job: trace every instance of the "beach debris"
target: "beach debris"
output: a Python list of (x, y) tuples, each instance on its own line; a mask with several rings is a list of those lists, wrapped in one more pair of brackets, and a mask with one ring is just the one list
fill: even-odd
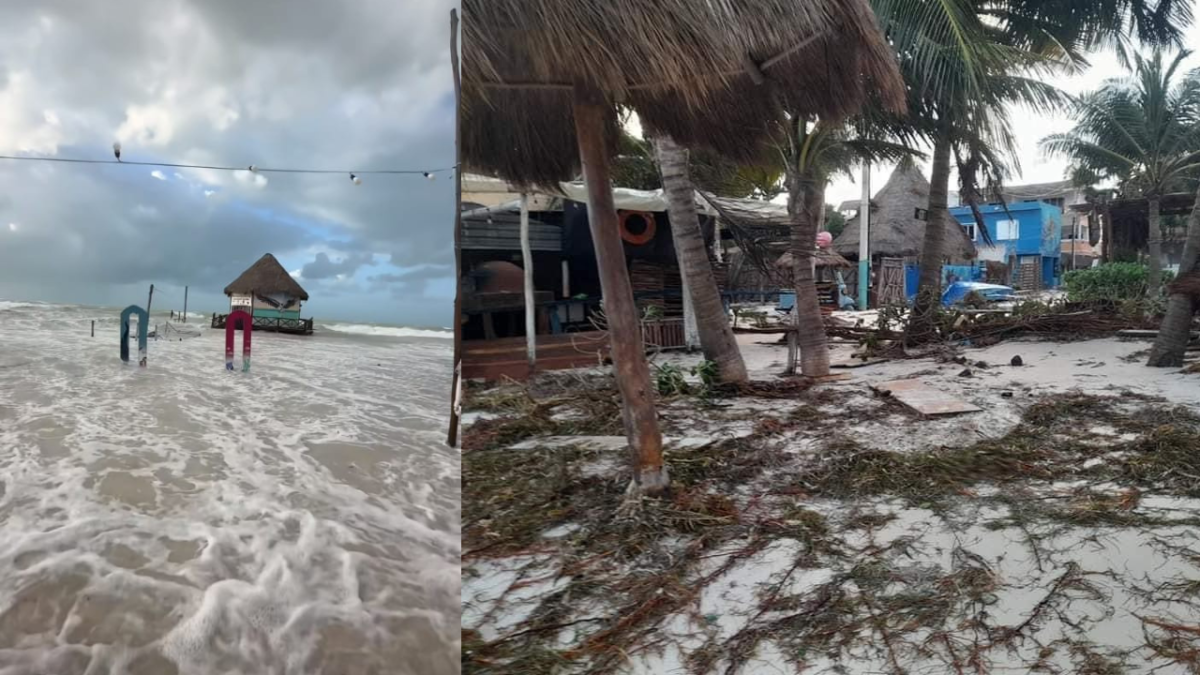
[(1023, 366), (1024, 364), (1023, 360), (1020, 355), (1014, 355), (1010, 361), (1010, 365), (1016, 367)]
[(983, 360), (975, 362), (974, 366), (979, 369), (985, 369), (989, 368), (989, 364)]
[(1013, 398), (1014, 394), (1012, 391), (1004, 391), (999, 395), (1003, 398)]
[(972, 377), (973, 373), (969, 367), (959, 372), (958, 375), (960, 377)]
[(830, 363), (830, 368), (852, 369), (886, 362), (890, 359), (885, 358), (871, 357), (864, 355), (845, 361)]
[(874, 391), (887, 391), (904, 405), (923, 415), (930, 416), (952, 415), (970, 412), (979, 412), (981, 409), (946, 392), (932, 388), (920, 380), (906, 379), (886, 382), (871, 386)]

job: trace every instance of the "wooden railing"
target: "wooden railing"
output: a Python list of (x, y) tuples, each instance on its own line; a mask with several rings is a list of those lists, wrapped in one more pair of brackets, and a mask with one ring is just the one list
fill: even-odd
[[(296, 318), (296, 319), (273, 317), (253, 316), (252, 321), (253, 330), (260, 330), (308, 335), (313, 333), (313, 319)], [(217, 314), (213, 313), (211, 327), (223, 329), (226, 325), (228, 314)]]

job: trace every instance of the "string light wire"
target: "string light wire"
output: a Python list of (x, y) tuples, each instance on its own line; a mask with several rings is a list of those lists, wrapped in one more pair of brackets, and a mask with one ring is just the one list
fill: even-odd
[(455, 171), (455, 166), (424, 170), (392, 169), (360, 170), (297, 168), (268, 168), (255, 165), (243, 166), (198, 165), (161, 162), (135, 161), (115, 159), (96, 159), (32, 156), (0, 155), (1, 160), (54, 162), (76, 164), (95, 164), (141, 166), (186, 169), (201, 169), (223, 171), (248, 171), (255, 173), (327, 174), (376, 175), (422, 175), (428, 179), (438, 173)]

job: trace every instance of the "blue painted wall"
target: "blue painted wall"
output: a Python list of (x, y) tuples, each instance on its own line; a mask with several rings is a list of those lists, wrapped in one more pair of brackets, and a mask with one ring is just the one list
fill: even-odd
[[(1044, 285), (1057, 286), (1059, 282), (1058, 261), (1061, 255), (1062, 223), (1062, 213), (1057, 207), (1041, 202), (1020, 202), (1007, 205), (1007, 212), (1002, 205), (986, 205), (979, 207), (989, 234), (996, 245), (1006, 247), (1005, 257), (1013, 256), (1040, 255), (1044, 257), (1042, 275)], [(969, 207), (957, 207), (950, 209), (951, 214), (963, 225), (975, 225), (974, 217)], [(1002, 227), (1003, 221), (1017, 221), (1016, 239), (1007, 237), (1011, 232), (1011, 227)], [(976, 235), (976, 246), (983, 246), (982, 237)], [(1000, 239), (1001, 234), (1006, 235), (1006, 239)]]

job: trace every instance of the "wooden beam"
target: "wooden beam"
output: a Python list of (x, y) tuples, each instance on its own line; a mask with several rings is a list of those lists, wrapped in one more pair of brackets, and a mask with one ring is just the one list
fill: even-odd
[(763, 85), (766, 81), (766, 77), (758, 65), (748, 53), (743, 56), (743, 62), (747, 73), (756, 85)]
[(662, 493), (670, 486), (663, 460), (662, 445), (648, 363), (645, 356), (639, 321), (628, 272), (612, 190), (609, 160), (605, 143), (606, 121), (612, 112), (602, 92), (578, 87), (574, 90), (573, 109), (581, 162), (588, 192), (588, 216), (597, 262), (609, 332), (615, 376), (622, 398), (624, 420), (628, 439), (635, 458), (634, 479), (639, 489), (648, 494)]
[(537, 363), (536, 350), (536, 307), (534, 299), (534, 279), (533, 260), (529, 235), (529, 216), (528, 193), (522, 192), (520, 198), (520, 241), (524, 271), (524, 309), (527, 352), (528, 361), (531, 374), (536, 370)]
[(461, 412), (462, 370), (462, 272), (461, 268), (462, 236), (461, 201), (462, 196), (461, 129), (460, 119), (461, 97), (461, 85), (458, 42), (459, 24), (457, 9), (451, 9), (450, 16), (451, 32), (450, 47), (455, 100), (455, 156), (456, 160), (455, 171), (456, 192), (454, 234), (454, 248), (456, 279), (456, 290), (454, 306), (453, 371), (451, 387), (451, 408), (447, 444), (452, 447), (457, 446)]

